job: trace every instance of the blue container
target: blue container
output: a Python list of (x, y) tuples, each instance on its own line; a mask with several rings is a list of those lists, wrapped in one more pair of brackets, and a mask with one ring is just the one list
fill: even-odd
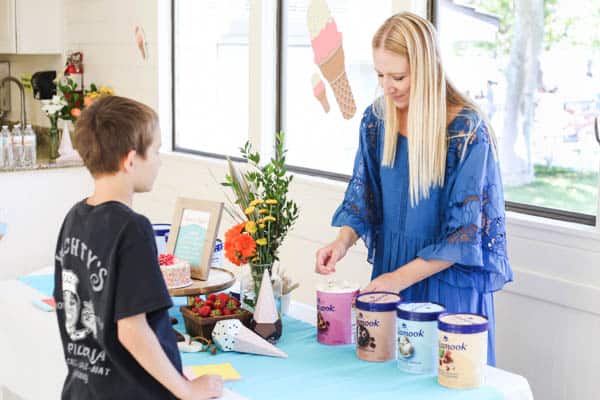
[(406, 372), (420, 374), (426, 374), (433, 375), (437, 373), (438, 350), (438, 334), (437, 330), (438, 316), (445, 312), (445, 307), (437, 303), (426, 302), (422, 303), (401, 303), (397, 308), (397, 329), (398, 351), (398, 368)]
[(156, 245), (158, 254), (162, 254), (166, 252), (166, 246), (170, 230), (170, 224), (153, 224), (153, 228), (155, 237)]

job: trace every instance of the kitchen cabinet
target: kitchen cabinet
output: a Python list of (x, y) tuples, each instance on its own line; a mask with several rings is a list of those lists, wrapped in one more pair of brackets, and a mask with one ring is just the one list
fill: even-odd
[(61, 54), (63, 45), (62, 38), (64, 22), (63, 11), (63, 0), (0, 0), (0, 53), (9, 54)]

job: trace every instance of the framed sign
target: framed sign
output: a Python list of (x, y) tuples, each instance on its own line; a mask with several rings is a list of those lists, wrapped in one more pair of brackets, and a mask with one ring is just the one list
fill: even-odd
[(223, 203), (186, 198), (177, 198), (171, 230), (167, 244), (167, 252), (173, 254), (177, 258), (190, 262), (192, 279), (208, 280), (210, 262), (215, 244), (215, 240), (221, 218)]

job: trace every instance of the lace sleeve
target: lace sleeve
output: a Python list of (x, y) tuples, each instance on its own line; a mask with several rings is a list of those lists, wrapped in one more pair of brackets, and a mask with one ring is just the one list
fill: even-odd
[(352, 176), (348, 184), (343, 201), (334, 214), (331, 222), (334, 227), (349, 226), (363, 239), (368, 250), (368, 259), (372, 264), (373, 260), (376, 238), (376, 232), (381, 220), (381, 196), (379, 174), (378, 145), (379, 121), (372, 111), (370, 106), (365, 112), (361, 121), (359, 146), (357, 152)]
[(447, 205), (442, 213), (443, 217), (441, 236), (435, 244), (426, 247), (419, 252), (418, 256), (425, 259), (439, 259), (454, 262), (457, 268), (466, 268), (480, 267), (489, 273), (503, 275), (508, 281), (512, 276), (506, 255), (505, 217), (503, 192), (498, 162), (496, 158), (494, 146), (490, 141), (490, 137), (485, 124), (481, 123), (468, 135), (459, 135), (455, 138), (451, 137), (448, 152), (448, 170), (446, 181), (448, 197)]

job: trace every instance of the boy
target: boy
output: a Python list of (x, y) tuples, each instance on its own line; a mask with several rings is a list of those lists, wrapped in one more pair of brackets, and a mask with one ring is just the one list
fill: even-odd
[(215, 376), (205, 376), (190, 382), (183, 377), (180, 357), (167, 311), (172, 303), (159, 268), (152, 226), (146, 217), (130, 209), (134, 193), (151, 191), (160, 165), (159, 150), (161, 144), (157, 115), (151, 108), (133, 100), (115, 96), (108, 96), (99, 99), (82, 113), (76, 124), (75, 145), (94, 180), (94, 193), (74, 206), (66, 216), (61, 229), (56, 250), (54, 297), (57, 303), (57, 315), (68, 371), (62, 393), (62, 399), (200, 399), (221, 396), (222, 379)]

